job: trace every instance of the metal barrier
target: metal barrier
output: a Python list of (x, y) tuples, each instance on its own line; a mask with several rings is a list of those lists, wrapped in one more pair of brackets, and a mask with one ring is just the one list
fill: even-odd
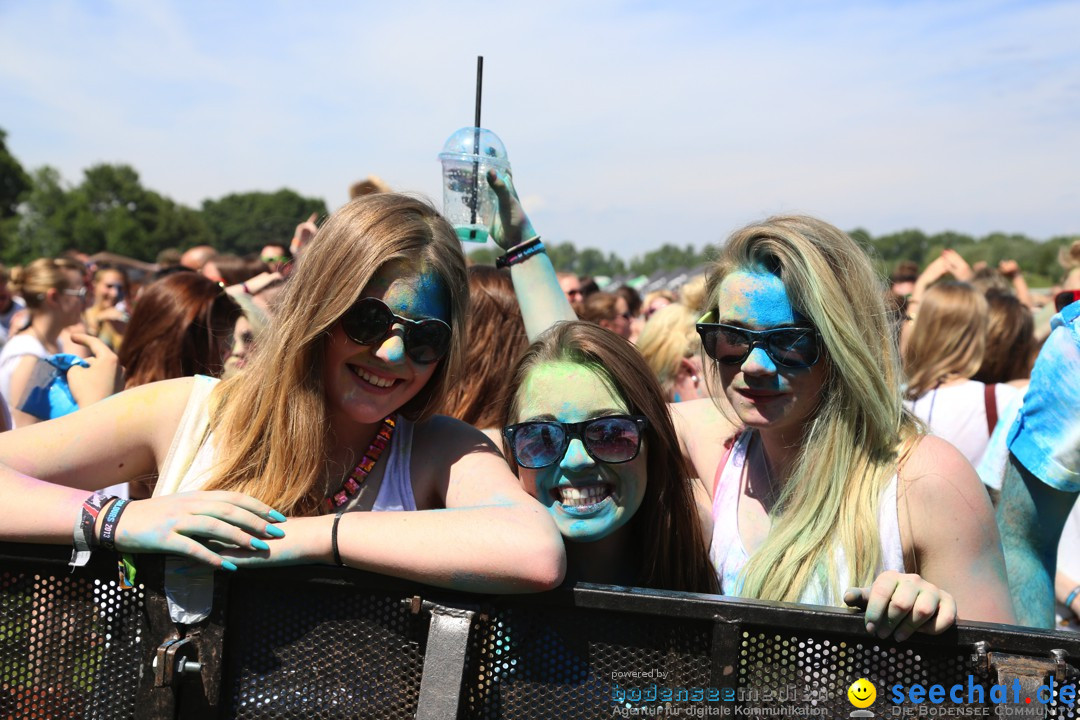
[[(780, 717), (977, 717), (985, 715), (1076, 718), (1075, 686), (1080, 679), (1080, 636), (968, 622), (938, 638), (918, 635), (900, 645), (867, 636), (858, 615), (840, 610), (736, 600), (711, 596), (582, 585), (539, 595), (491, 597), (461, 594), (349, 570), (310, 567), (218, 574), (214, 609), (207, 621), (186, 629), (171, 624), (162, 591), (162, 557), (139, 556), (135, 588), (120, 590), (115, 556), (99, 551), (89, 566), (70, 572), (64, 547), (0, 544), (0, 718), (421, 718)], [(876, 688), (876, 701), (858, 710), (848, 697), (849, 686), (862, 677)]]

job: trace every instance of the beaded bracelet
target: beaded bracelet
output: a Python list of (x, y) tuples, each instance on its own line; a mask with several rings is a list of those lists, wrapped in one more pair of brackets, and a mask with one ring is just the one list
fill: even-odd
[(539, 236), (538, 236), (511, 249), (505, 254), (496, 259), (496, 267), (500, 269), (520, 263), (538, 253), (545, 252), (545, 249)]
[(72, 568), (85, 566), (90, 558), (92, 550), (96, 548), (98, 544), (94, 531), (99, 512), (109, 502), (116, 496), (107, 496), (99, 491), (94, 491), (82, 504), (80, 513), (76, 520), (73, 532), (73, 542), (74, 548), (69, 564)]
[(115, 533), (120, 517), (130, 501), (126, 499), (117, 499), (109, 509), (105, 516), (100, 535), (100, 546), (108, 550), (115, 550)]

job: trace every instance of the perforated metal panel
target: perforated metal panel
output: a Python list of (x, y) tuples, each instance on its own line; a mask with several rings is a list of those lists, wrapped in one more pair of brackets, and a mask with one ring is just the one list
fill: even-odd
[(399, 595), (375, 595), (345, 586), (318, 586), (317, 601), (312, 594), (313, 586), (290, 586), (260, 582), (256, 576), (252, 582), (233, 586), (225, 648), (226, 677), (231, 680), (224, 690), (225, 716), (246, 720), (269, 718), (277, 720), (339, 718), (412, 718), (416, 711), (425, 647), (427, 619), (411, 614)]
[(47, 720), (76, 718), (111, 720), (132, 717), (146, 635), (142, 613), (144, 587), (120, 590), (113, 560), (111, 576), (93, 577), (93, 569), (72, 576), (65, 568), (36, 567), (35, 571), (12, 565), (0, 572), (0, 717)]
[(645, 623), (641, 617), (617, 612), (532, 607), (499, 611), (475, 628), (466, 672), (462, 718), (610, 718), (616, 703), (614, 693), (627, 686), (654, 683), (704, 687), (709, 683), (711, 622), (651, 618)]

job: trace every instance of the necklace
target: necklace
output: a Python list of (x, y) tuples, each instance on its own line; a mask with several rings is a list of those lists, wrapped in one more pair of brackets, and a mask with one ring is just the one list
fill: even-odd
[(379, 430), (361, 460), (344, 481), (341, 490), (325, 500), (325, 507), (328, 512), (332, 512), (346, 504), (360, 489), (361, 485), (374, 467), (384, 450), (389, 444), (393, 434), (396, 423), (393, 416), (385, 418)]

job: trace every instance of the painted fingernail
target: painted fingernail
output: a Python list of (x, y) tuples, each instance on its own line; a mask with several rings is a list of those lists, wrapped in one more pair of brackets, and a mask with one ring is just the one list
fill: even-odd
[(285, 536), (285, 531), (282, 529), (274, 525), (266, 525), (265, 533), (273, 537), (280, 538)]
[(227, 571), (234, 572), (238, 569), (236, 565), (226, 559), (222, 564), (222, 569)]
[(275, 522), (284, 522), (287, 520), (286, 516), (275, 510), (269, 510), (268, 517)]
[(256, 538), (252, 538), (251, 545), (254, 549), (266, 551), (270, 549), (269, 545), (264, 541), (260, 539)]

